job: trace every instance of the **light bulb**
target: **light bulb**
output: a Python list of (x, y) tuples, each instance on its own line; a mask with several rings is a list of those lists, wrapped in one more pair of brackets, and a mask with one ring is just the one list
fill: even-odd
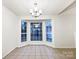
[(30, 9), (30, 13), (33, 13), (33, 9)]
[(31, 14), (34, 16), (34, 13)]
[(40, 11), (38, 12), (42, 14), (42, 10), (38, 10)]
[(39, 14), (41, 13), (37, 13), (37, 16), (41, 15)]
[(38, 11), (38, 8), (36, 7), (34, 7), (34, 11)]

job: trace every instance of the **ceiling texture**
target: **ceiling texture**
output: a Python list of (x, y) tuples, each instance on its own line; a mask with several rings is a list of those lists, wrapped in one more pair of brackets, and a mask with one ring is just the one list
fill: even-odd
[[(56, 15), (63, 11), (65, 8), (72, 4), (75, 0), (37, 0), (38, 2), (38, 8), (42, 10), (43, 13), (41, 14), (46, 15)], [(17, 15), (22, 16), (30, 15), (29, 10), (33, 8), (34, 6), (34, 1), (36, 0), (2, 0), (2, 4), (12, 11)]]

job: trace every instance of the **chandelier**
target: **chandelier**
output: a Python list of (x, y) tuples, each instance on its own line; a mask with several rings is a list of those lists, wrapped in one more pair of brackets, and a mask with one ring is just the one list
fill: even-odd
[(30, 9), (30, 14), (34, 17), (40, 17), (38, 16), (42, 15), (42, 10), (38, 9), (37, 5), (38, 5), (37, 1), (35, 1), (34, 4), (34, 8), (32, 9)]

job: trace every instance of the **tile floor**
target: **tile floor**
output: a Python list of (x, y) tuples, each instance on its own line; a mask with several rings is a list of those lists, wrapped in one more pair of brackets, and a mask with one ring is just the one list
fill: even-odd
[(29, 45), (24, 47), (14, 49), (11, 53), (10, 53), (4, 58), (2, 59), (76, 59), (76, 49), (72, 48), (65, 48), (67, 49), (63, 48), (58, 49), (60, 48), (52, 48), (47, 46), (41, 45), (40, 46), (34, 45)]

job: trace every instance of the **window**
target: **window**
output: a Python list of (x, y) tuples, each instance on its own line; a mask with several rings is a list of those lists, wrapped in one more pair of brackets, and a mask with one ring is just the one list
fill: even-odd
[(52, 42), (52, 30), (51, 21), (49, 20), (47, 21), (46, 22), (46, 39), (48, 42)]
[(21, 23), (21, 42), (25, 42), (26, 41), (27, 31), (26, 29), (27, 25), (26, 21), (24, 20), (22, 20)]
[(33, 23), (35, 22), (31, 23), (31, 41), (41, 41), (42, 39), (42, 23), (37, 22)]

